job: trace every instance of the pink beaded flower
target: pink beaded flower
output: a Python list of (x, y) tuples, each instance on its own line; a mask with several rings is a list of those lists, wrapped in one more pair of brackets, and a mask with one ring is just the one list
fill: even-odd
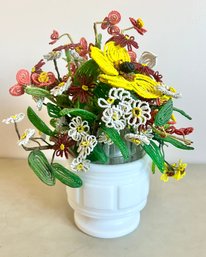
[(16, 75), (17, 84), (16, 84), (9, 89), (10, 94), (14, 96), (19, 96), (23, 94), (24, 94), (24, 86), (29, 85), (31, 82), (30, 78), (30, 74), (28, 70), (22, 69), (18, 71)]

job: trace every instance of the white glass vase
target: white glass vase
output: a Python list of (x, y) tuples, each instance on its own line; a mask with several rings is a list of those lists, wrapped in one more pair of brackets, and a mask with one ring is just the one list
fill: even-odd
[(67, 187), (67, 195), (69, 204), (74, 210), (74, 219), (78, 228), (84, 232), (92, 236), (102, 238), (113, 238), (123, 236), (131, 232), (137, 228), (140, 218), (140, 212), (144, 207), (146, 203), (149, 190), (149, 180), (150, 162), (147, 156), (145, 156), (137, 160), (121, 164), (91, 164), (90, 170), (86, 173), (79, 172), (78, 175), (83, 179), (83, 187), (75, 189)]

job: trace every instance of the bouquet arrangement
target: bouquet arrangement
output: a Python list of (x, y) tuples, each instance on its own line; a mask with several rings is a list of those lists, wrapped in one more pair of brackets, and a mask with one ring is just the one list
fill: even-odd
[[(148, 51), (137, 56), (138, 44), (134, 36), (129, 34), (129, 30), (143, 36), (147, 32), (141, 19), (129, 18), (130, 26), (122, 30), (118, 25), (121, 19), (120, 12), (112, 11), (100, 22), (94, 22), (95, 41), (89, 44), (83, 36), (76, 44), (69, 33), (60, 35), (55, 29), (50, 36), (51, 40), (50, 45), (56, 44), (63, 38), (67, 39), (66, 43), (55, 47), (29, 71), (25, 69), (19, 70), (16, 75), (17, 83), (9, 89), (12, 96), (20, 96), (25, 93), (32, 96), (39, 111), (45, 106), (50, 118), (50, 125), (47, 125), (30, 106), (27, 110), (28, 118), (37, 130), (30, 128), (25, 130), (22, 135), (19, 131), (18, 124), (24, 117), (24, 113), (16, 114), (2, 121), (7, 124), (13, 123), (18, 137), (18, 144), (23, 147), (26, 151), (30, 151), (28, 158), (29, 165), (41, 180), (48, 185), (55, 185), (55, 178), (72, 187), (79, 187), (83, 184), (76, 172), (80, 171), (85, 172), (89, 170), (90, 162), (108, 163), (109, 156), (105, 152), (105, 146), (115, 145), (121, 153), (125, 161), (129, 161), (131, 155), (128, 143), (138, 147), (151, 157), (153, 174), (156, 167), (162, 173), (161, 179), (166, 182), (170, 176), (178, 180), (185, 175), (186, 164), (180, 161), (171, 165), (167, 160), (164, 153), (164, 147), (169, 145), (186, 150), (192, 150), (191, 141), (185, 137), (193, 131), (193, 127), (177, 128), (176, 123), (175, 112), (179, 113), (188, 119), (192, 118), (182, 110), (173, 105), (173, 100), (181, 96), (174, 87), (163, 84), (163, 76), (153, 69), (156, 63), (156, 56)], [(53, 162), (56, 156), (73, 158), (69, 170), (60, 164)], [(103, 30), (107, 30), (109, 37), (106, 42), (102, 44), (102, 34), (98, 33), (99, 26)], [(50, 163), (43, 153), (42, 150), (53, 150), (53, 155)], [(46, 62), (52, 62), (54, 66), (53, 71), (46, 71)], [(60, 61), (63, 62), (64, 72), (59, 67)]]

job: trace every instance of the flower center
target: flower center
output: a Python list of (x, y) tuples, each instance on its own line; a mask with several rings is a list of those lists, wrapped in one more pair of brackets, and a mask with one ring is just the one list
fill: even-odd
[(47, 72), (41, 72), (38, 78), (38, 81), (42, 83), (43, 82), (48, 82), (49, 81), (49, 77)]
[(125, 39), (128, 40), (130, 39), (130, 36), (129, 35), (125, 35)]
[(88, 142), (90, 141), (83, 141), (82, 143), (81, 141), (81, 146), (84, 147), (88, 147), (90, 143)]
[(76, 166), (77, 171), (81, 171), (83, 169), (83, 165), (84, 164), (80, 163)]
[(140, 18), (138, 18), (137, 21), (137, 27), (141, 29), (142, 27), (143, 29), (144, 24), (143, 20)]
[(80, 44), (79, 46), (76, 46), (75, 49), (77, 53), (80, 53), (83, 48)]
[(142, 112), (141, 108), (137, 107), (135, 108), (133, 108), (132, 111), (133, 116), (137, 117), (138, 118), (141, 116)]
[(26, 138), (27, 134), (28, 133), (24, 133), (20, 138), (22, 140)]
[(82, 89), (85, 91), (89, 91), (87, 90), (89, 89), (87, 85), (82, 85)]
[(118, 114), (115, 112), (112, 116), (113, 120), (118, 120)]
[(174, 92), (176, 92), (175, 88), (171, 87), (169, 87), (169, 91), (176, 93)]
[(142, 142), (141, 141), (137, 139), (132, 139), (132, 142), (138, 145)]
[(65, 82), (62, 82), (58, 84), (58, 87), (63, 87), (65, 84)]
[(12, 119), (16, 119), (17, 117), (17, 115), (15, 115), (11, 116)]
[(84, 132), (84, 128), (83, 125), (81, 125), (77, 127), (77, 131), (80, 133)]
[(107, 101), (110, 105), (114, 103), (115, 99), (113, 98), (108, 98)]
[(64, 151), (65, 147), (65, 145), (63, 144), (60, 145), (60, 150), (63, 151)]

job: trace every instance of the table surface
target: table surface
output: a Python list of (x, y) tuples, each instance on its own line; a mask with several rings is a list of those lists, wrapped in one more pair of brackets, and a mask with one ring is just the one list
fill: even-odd
[(94, 238), (85, 234), (77, 229), (74, 223), (73, 216), (73, 210), (68, 206), (66, 198), (65, 186), (58, 182), (55, 187), (49, 187), (40, 182), (28, 166), (26, 160), (6, 159), (0, 159), (0, 257), (77, 257), (81, 256), (88, 257), (111, 257), (115, 256), (122, 257), (161, 257), (165, 256), (170, 257), (206, 257), (206, 165), (201, 164), (197, 165), (189, 165), (185, 178), (180, 181), (171, 181), (167, 183), (161, 182), (159, 174), (151, 175), (151, 185), (148, 203), (141, 213), (141, 219), (139, 227), (133, 232), (126, 236), (114, 239), (102, 239)]

